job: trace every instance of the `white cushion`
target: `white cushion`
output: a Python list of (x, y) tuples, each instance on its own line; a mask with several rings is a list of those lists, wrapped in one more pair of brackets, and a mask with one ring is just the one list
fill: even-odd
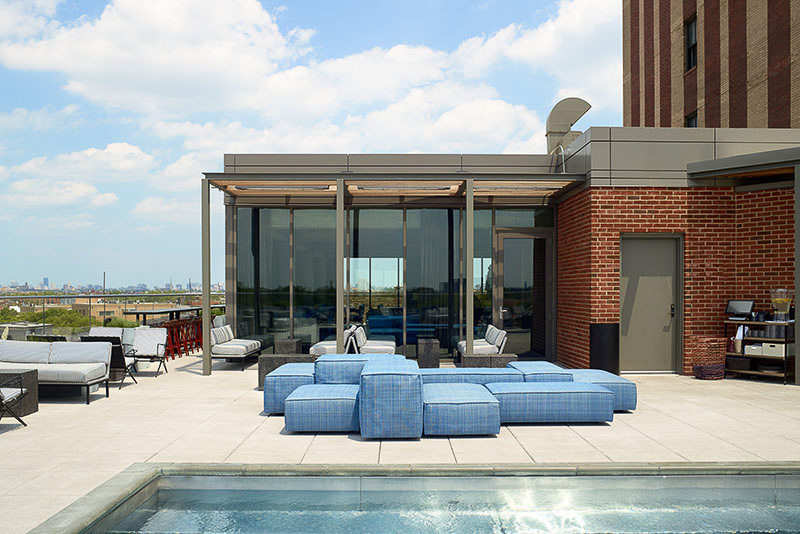
[(366, 334), (363, 327), (357, 327), (354, 333), (356, 344), (359, 349), (367, 342)]
[(309, 352), (312, 355), (335, 354), (336, 352), (336, 341), (321, 341), (316, 343), (310, 347)]
[(37, 363), (48, 363), (51, 349), (51, 343), (7, 340), (0, 340), (0, 362)]
[(38, 370), (38, 383), (85, 383), (108, 376), (107, 366), (102, 363), (36, 364), (32, 364), (0, 363), (0, 370), (7, 369), (15, 369)]
[[(487, 346), (492, 346), (484, 339), (473, 339), (473, 348), (480, 345)], [(462, 354), (466, 352), (466, 340), (462, 340), (457, 343), (457, 347), (458, 351), (462, 353)]]
[(495, 345), (497, 348), (499, 353), (499, 350), (505, 339), (508, 333), (504, 330), (500, 330), (497, 337), (495, 341)]
[(26, 390), (18, 388), (0, 388), (0, 400), (7, 402), (11, 402), (22, 394)]
[(220, 343), (212, 347), (212, 354), (219, 355), (236, 355), (241, 356), (258, 350), (261, 346), (260, 341), (247, 339), (233, 339), (224, 343)]
[(498, 335), (500, 331), (492, 325), (488, 325), (487, 328), (486, 333), (484, 337), (485, 341), (490, 344), (494, 344)]
[(135, 357), (152, 356), (163, 356), (165, 352), (165, 348), (167, 339), (167, 328), (136, 328), (134, 332), (133, 348), (135, 351)]
[(377, 344), (372, 341), (366, 341), (360, 348), (360, 353), (365, 354), (395, 354), (395, 348), (394, 344), (390, 345)]
[(478, 345), (473, 345), (473, 354), (490, 355), (497, 354), (498, 350), (494, 345), (486, 344), (482, 344)]
[(122, 338), (123, 334), (123, 329), (119, 327), (91, 327), (88, 336), (95, 337), (115, 337)]
[(135, 328), (122, 328), (122, 336), (121, 340), (123, 345), (133, 345), (133, 342), (135, 334)]
[(110, 363), (111, 351), (112, 343), (104, 342), (83, 343), (77, 342), (54, 342), (51, 349), (50, 362), (52, 364), (91, 363), (95, 363), (99, 362), (109, 366)]

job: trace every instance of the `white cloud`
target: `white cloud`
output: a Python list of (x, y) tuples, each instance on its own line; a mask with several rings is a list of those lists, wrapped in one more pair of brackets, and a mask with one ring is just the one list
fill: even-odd
[(91, 204), (94, 206), (99, 207), (111, 205), (117, 202), (118, 198), (116, 194), (112, 193), (103, 193), (101, 194), (97, 194), (91, 198)]
[(44, 131), (54, 127), (68, 124), (75, 125), (78, 120), (77, 116), (78, 106), (71, 104), (59, 109), (54, 109), (49, 106), (35, 110), (31, 110), (23, 108), (16, 108), (9, 112), (0, 113), (0, 130), (7, 131), (24, 129), (29, 130)]
[(37, 35), (56, 24), (52, 21), (57, 5), (61, 0), (3, 0), (0, 4), (0, 38), (6, 38), (10, 37), (23, 38)]
[(124, 143), (110, 143), (104, 148), (91, 148), (81, 151), (61, 154), (51, 157), (43, 156), (34, 158), (9, 169), (9, 174), (27, 177), (56, 179), (61, 180), (77, 180), (93, 182), (116, 182), (143, 179), (156, 165), (155, 159), (138, 147)]
[(91, 215), (86, 213), (80, 213), (78, 214), (65, 216), (59, 215), (40, 217), (42, 216), (30, 216), (24, 219), (23, 223), (26, 231), (37, 231), (51, 235), (66, 230), (83, 230), (91, 227), (95, 224)]
[(27, 179), (13, 182), (9, 185), (5, 194), (0, 195), (0, 204), (15, 208), (64, 206), (82, 201), (90, 201), (99, 193), (93, 185), (84, 182), (70, 181), (59, 181), (32, 179)]
[(199, 203), (192, 200), (188, 200), (184, 198), (174, 197), (169, 198), (156, 196), (151, 196), (143, 199), (137, 203), (133, 211), (133, 214), (142, 218), (153, 219), (164, 222), (183, 223), (199, 223), (200, 217), (200, 208)]

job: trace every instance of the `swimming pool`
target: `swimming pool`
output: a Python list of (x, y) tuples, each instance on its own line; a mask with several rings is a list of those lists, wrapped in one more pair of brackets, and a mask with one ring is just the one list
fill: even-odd
[(160, 476), (157, 486), (138, 507), (113, 526), (103, 526), (103, 532), (188, 533), (323, 532), (327, 534), (341, 533), (474, 532), (510, 533), (515, 532), (767, 532), (800, 533), (800, 475), (537, 476)]

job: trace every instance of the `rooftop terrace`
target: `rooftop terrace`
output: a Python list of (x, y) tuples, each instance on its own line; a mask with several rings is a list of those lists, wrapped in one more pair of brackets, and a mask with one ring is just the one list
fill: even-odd
[(5, 418), (0, 423), (0, 516), (4, 517), (3, 533), (25, 532), (135, 462), (201, 462), (293, 464), (464, 464), (626, 463), (796, 461), (800, 456), (800, 388), (771, 383), (739, 380), (701, 381), (678, 375), (628, 375), (638, 384), (639, 406), (634, 413), (617, 413), (611, 425), (504, 425), (497, 437), (423, 438), (419, 440), (363, 441), (357, 434), (293, 435), (283, 433), (283, 416), (262, 416), (262, 393), (253, 388), (257, 380), (256, 365), (240, 372), (237, 364), (215, 363), (213, 375), (202, 378), (202, 359), (190, 355), (171, 362), (170, 373), (153, 378), (151, 370), (140, 373), (139, 384), (130, 384), (107, 398), (97, 393), (88, 407), (81, 397), (42, 400), (39, 412), (26, 417), (27, 429)]

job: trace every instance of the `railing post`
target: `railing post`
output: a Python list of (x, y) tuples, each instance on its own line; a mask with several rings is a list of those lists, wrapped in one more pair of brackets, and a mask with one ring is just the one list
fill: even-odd
[(211, 349), (210, 338), (211, 320), (210, 297), (210, 276), (211, 272), (210, 249), (210, 184), (207, 178), (203, 177), (201, 184), (201, 222), (202, 244), (202, 323), (203, 348), (202, 350), (203, 368), (203, 375), (211, 375)]

